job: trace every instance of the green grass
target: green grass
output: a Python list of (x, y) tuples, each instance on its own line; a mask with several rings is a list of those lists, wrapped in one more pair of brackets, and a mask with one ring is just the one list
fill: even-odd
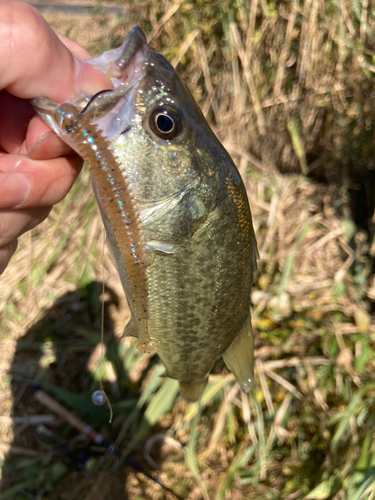
[[(2, 499), (129, 498), (170, 499), (171, 494), (82, 437), (65, 422), (29, 424), (24, 417), (51, 413), (36, 402), (28, 390), (30, 381), (43, 383), (46, 391), (75, 415), (87, 422), (156, 477), (157, 473), (143, 455), (157, 463), (161, 480), (184, 499), (303, 499), (366, 500), (375, 498), (375, 323), (373, 317), (375, 295), (373, 225), (374, 109), (374, 40), (375, 16), (370, 3), (345, 0), (340, 2), (190, 1), (180, 3), (146, 2), (130, 6), (126, 15), (107, 18), (99, 12), (90, 20), (48, 14), (47, 19), (55, 29), (77, 39), (95, 54), (119, 44), (132, 24), (139, 22), (148, 34), (156, 33), (151, 44), (173, 61), (200, 104), (212, 126), (237, 163), (249, 195), (260, 253), (259, 268), (252, 295), (257, 365), (255, 387), (248, 397), (243, 394), (219, 359), (199, 405), (186, 403), (178, 394), (176, 382), (162, 377), (162, 364), (138, 353), (132, 340), (121, 337), (129, 313), (115, 267), (106, 251), (102, 254), (102, 230), (86, 170), (68, 197), (53, 210), (49, 220), (20, 241), (20, 248), (1, 281), (0, 299), (1, 357), (1, 414), (9, 419), (1, 420)], [(89, 397), (99, 384), (98, 365), (115, 418), (109, 426), (109, 408), (92, 406)], [(105, 281), (105, 360), (100, 361), (101, 287), (104, 266)], [(92, 469), (79, 453), (97, 461)]]

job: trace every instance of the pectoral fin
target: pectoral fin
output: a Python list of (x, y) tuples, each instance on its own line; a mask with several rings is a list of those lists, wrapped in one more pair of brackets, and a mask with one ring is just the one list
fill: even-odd
[(247, 393), (251, 390), (254, 380), (254, 359), (253, 336), (250, 317), (249, 315), (240, 331), (226, 350), (222, 355), (224, 361), (229, 370), (233, 373), (242, 390)]
[(191, 182), (181, 190), (175, 193), (171, 196), (160, 200), (154, 201), (142, 201), (138, 200), (137, 205), (139, 210), (142, 223), (146, 226), (153, 223), (163, 217), (167, 214), (172, 210), (176, 208), (181, 201), (185, 195), (187, 190), (190, 188), (193, 183)]
[(181, 244), (168, 243), (166, 242), (155, 240), (148, 240), (146, 244), (146, 248), (148, 252), (154, 252), (154, 256), (155, 255), (155, 251), (158, 251), (165, 254), (172, 254), (174, 253), (180, 248)]

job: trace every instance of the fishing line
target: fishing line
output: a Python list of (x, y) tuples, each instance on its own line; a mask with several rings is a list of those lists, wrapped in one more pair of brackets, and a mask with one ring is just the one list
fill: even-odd
[(165, 485), (161, 480), (149, 473), (136, 462), (123, 453), (115, 446), (83, 421), (60, 404), (31, 381), (31, 388), (36, 400), (43, 405), (58, 415), (76, 429), (92, 441), (95, 445), (104, 447), (112, 454), (117, 457), (122, 461), (130, 466), (136, 471), (141, 473), (160, 486), (178, 500), (185, 500), (170, 488)]
[(102, 369), (104, 361), (105, 356), (104, 337), (104, 324), (105, 302), (105, 270), (104, 263), (105, 241), (105, 234), (103, 230), (102, 249), (102, 286), (101, 309), (101, 354), (99, 364), (99, 389), (93, 393), (91, 397), (93, 404), (98, 406), (102, 406), (107, 403), (110, 413), (109, 423), (112, 423), (113, 416), (113, 412), (111, 404), (103, 387)]
[(91, 105), (95, 100), (98, 96), (108, 92), (112, 92), (112, 89), (107, 89), (98, 92), (94, 95), (93, 95), (85, 106), (80, 112), (82, 114), (84, 114)]

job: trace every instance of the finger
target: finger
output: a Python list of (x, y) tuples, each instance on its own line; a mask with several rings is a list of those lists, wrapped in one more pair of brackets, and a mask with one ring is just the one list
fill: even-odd
[(4, 88), (18, 97), (29, 99), (42, 95), (47, 98), (57, 102), (62, 102), (76, 94), (80, 89), (93, 93), (112, 87), (109, 81), (103, 74), (84, 61), (75, 56), (60, 40), (43, 18), (35, 9), (26, 3), (13, 1), (1, 1), (0, 3), (0, 44), (1, 48), (0, 69), (0, 88)]
[[(10, 153), (29, 154), (33, 151), (31, 156), (35, 159), (43, 159), (52, 158), (60, 155), (71, 154), (72, 150), (60, 139), (50, 129), (35, 112), (29, 102), (25, 100), (15, 97), (4, 90), (0, 92), (0, 115), (1, 119), (0, 130), (0, 145), (3, 150)], [(47, 135), (49, 140), (45, 142), (42, 138), (47, 140)], [(48, 153), (48, 147), (52, 148)], [(44, 141), (43, 148), (40, 147)]]
[(0, 248), (9, 245), (20, 236), (31, 229), (32, 229), (45, 220), (49, 213), (50, 213), (51, 207), (40, 207), (35, 208), (16, 210), (5, 210), (0, 211)]
[(17, 152), (25, 137), (30, 120), (35, 113), (30, 103), (22, 99), (15, 97), (3, 89), (0, 93), (0, 145), (5, 151)]
[(56, 33), (57, 36), (65, 46), (79, 57), (83, 59), (87, 59), (92, 57), (91, 56), (89, 52), (76, 42), (58, 33)]
[(22, 155), (2, 155), (0, 158), (0, 208), (21, 208), (47, 206), (54, 205), (63, 199), (69, 191), (82, 167), (83, 161), (79, 156), (72, 156), (60, 157), (50, 160), (36, 161)]
[(39, 115), (35, 115), (31, 120), (29, 124), (24, 146), (20, 153), (27, 154), (31, 159), (40, 160), (45, 160), (55, 158), (59, 156), (71, 155), (76, 153), (46, 125)]
[(27, 101), (14, 96), (3, 89), (0, 93), (0, 115), (1, 119), (0, 128), (0, 146), (4, 151), (17, 154), (27, 154), (34, 159), (48, 159), (63, 155), (73, 154), (73, 150), (62, 141), (44, 122), (35, 112), (30, 103)]
[(56, 158), (60, 156), (68, 156), (76, 154), (71, 148), (56, 135), (56, 133), (48, 129), (33, 146), (28, 154), (28, 158), (36, 160), (47, 160)]
[(0, 248), (0, 274), (2, 274), (7, 266), (12, 256), (15, 252), (17, 248), (18, 244), (17, 240), (14, 240), (9, 243), (1, 247)]

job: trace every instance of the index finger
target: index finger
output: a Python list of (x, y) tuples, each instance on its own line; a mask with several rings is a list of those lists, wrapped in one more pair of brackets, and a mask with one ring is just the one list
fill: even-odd
[(0, 69), (0, 89), (5, 89), (12, 94), (23, 99), (31, 99), (41, 95), (55, 102), (62, 102), (76, 94), (80, 90), (84, 90), (90, 93), (95, 93), (101, 90), (111, 88), (110, 81), (100, 72), (84, 61), (73, 54), (60, 40), (36, 9), (23, 2), (0, 0), (0, 44), (1, 48)]

